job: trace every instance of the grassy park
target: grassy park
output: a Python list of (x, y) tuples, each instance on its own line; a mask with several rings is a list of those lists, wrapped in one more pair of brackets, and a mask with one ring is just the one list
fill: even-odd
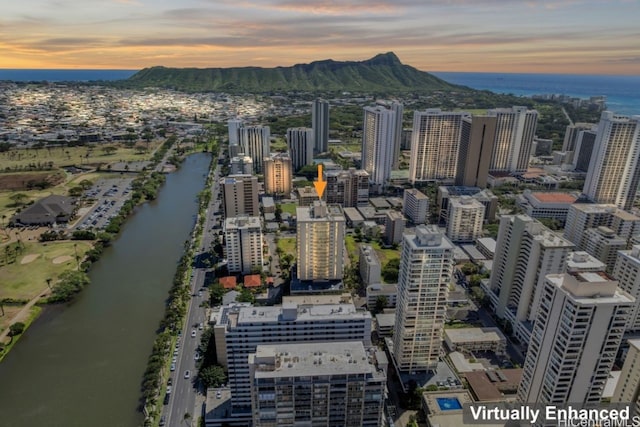
[(282, 250), (284, 254), (292, 254), (295, 259), (296, 253), (296, 238), (294, 237), (288, 237), (286, 238), (279, 238), (278, 242), (277, 243), (277, 247), (281, 249)]
[(8, 298), (26, 300), (34, 298), (47, 286), (47, 279), (51, 279), (54, 284), (59, 274), (66, 270), (77, 268), (76, 253), (81, 259), (91, 247), (91, 243), (83, 241), (58, 241), (42, 243), (34, 241), (22, 242), (22, 248), (17, 254), (13, 255), (16, 244), (6, 245), (0, 247), (0, 289), (0, 299)]
[(286, 204), (281, 204), (280, 206), (283, 213), (288, 213), (292, 215), (296, 215), (296, 212), (297, 204), (293, 203), (284, 203)]
[(120, 162), (149, 160), (153, 152), (163, 140), (154, 140), (148, 144), (140, 141), (136, 147), (130, 147), (116, 143), (105, 143), (98, 146), (91, 145), (70, 147), (66, 146), (42, 148), (37, 149), (33, 148), (29, 149), (11, 150), (0, 153), (0, 161), (1, 169), (8, 171), (18, 171), (39, 164), (54, 169), (74, 165), (79, 167), (86, 165), (106, 164)]

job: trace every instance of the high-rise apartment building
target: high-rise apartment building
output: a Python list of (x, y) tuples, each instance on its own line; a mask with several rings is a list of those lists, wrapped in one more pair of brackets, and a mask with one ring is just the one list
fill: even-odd
[(466, 186), (486, 188), (489, 168), (495, 137), (497, 120), (496, 116), (480, 115), (471, 117), (464, 117), (462, 120), (462, 126), (460, 144), (457, 165), (455, 185), (460, 186)]
[(523, 376), (518, 391), (518, 400), (522, 402), (552, 405), (599, 405), (624, 332), (628, 312), (633, 302), (633, 297), (617, 288), (617, 282), (600, 272), (585, 272), (581, 273), (547, 275), (543, 285), (536, 319), (523, 368)]
[(311, 165), (313, 161), (314, 142), (313, 137), (313, 129), (301, 127), (303, 128), (288, 128), (286, 138), (294, 170), (296, 171), (307, 165)]
[(228, 129), (229, 151), (229, 156), (234, 157), (238, 155), (242, 151), (240, 148), (240, 138), (239, 134), (240, 130), (243, 126), (243, 122), (241, 120), (233, 119), (228, 121)]
[(381, 264), (375, 250), (370, 245), (361, 244), (359, 248), (359, 268), (360, 276), (364, 283), (368, 285), (381, 283)]
[(369, 202), (369, 174), (364, 170), (358, 170), (351, 168), (347, 170), (324, 170), (323, 174), (324, 178), (327, 183), (325, 191), (325, 199), (328, 204), (338, 204), (344, 207), (358, 207), (367, 206)]
[(583, 192), (589, 199), (597, 203), (613, 204), (622, 209), (631, 210), (640, 181), (640, 116), (618, 116), (609, 111), (604, 111), (602, 115), (598, 127), (592, 160), (588, 170)]
[(347, 341), (360, 341), (367, 347), (371, 346), (371, 316), (369, 312), (357, 311), (353, 303), (315, 304), (307, 304), (300, 302), (294, 297), (289, 297), (295, 302), (287, 302), (281, 306), (261, 307), (253, 307), (247, 304), (235, 304), (222, 307), (215, 317), (214, 336), (218, 363), (227, 368), (229, 385), (231, 391), (233, 411), (236, 414), (250, 414), (251, 402), (251, 382), (248, 361), (249, 355), (255, 353), (258, 345), (290, 344), (295, 343), (301, 347), (309, 343), (323, 343)]
[(377, 427), (382, 426), (386, 383), (386, 372), (378, 367), (375, 350), (366, 352), (362, 342), (344, 342), (293, 344), (263, 345), (257, 346), (255, 354), (249, 355), (253, 420), (253, 427), (312, 426)]
[(260, 218), (255, 216), (250, 217), (244, 216), (225, 218), (225, 244), (228, 272), (233, 273), (250, 274), (254, 268), (258, 268), (262, 269), (263, 261), (263, 247), (262, 232)]
[(488, 287), (486, 291), (498, 317), (507, 320), (511, 323), (516, 337), (524, 342), (528, 342), (527, 338), (530, 333), (531, 322), (535, 321), (545, 276), (549, 274), (558, 274), (565, 271), (567, 258), (574, 247), (572, 243), (557, 235), (537, 221), (525, 215), (510, 215), (501, 217), (493, 266)]
[(636, 333), (640, 331), (640, 245), (634, 245), (631, 250), (623, 250), (619, 251), (612, 274), (614, 278), (618, 280), (620, 288), (634, 297), (636, 301), (629, 315), (626, 330)]
[(403, 214), (397, 211), (391, 210), (386, 213), (385, 218), (385, 241), (387, 245), (399, 244), (402, 240), (403, 233), (405, 228), (405, 219)]
[(576, 124), (571, 124), (566, 127), (565, 136), (563, 141), (562, 152), (572, 151), (576, 151), (577, 144), (579, 139), (580, 132), (587, 130), (591, 130), (594, 126), (593, 124), (589, 123), (574, 123)]
[(319, 153), (328, 152), (329, 127), (329, 105), (328, 101), (317, 99), (312, 103), (312, 121), (314, 152)]
[(297, 207), (297, 279), (302, 280), (335, 280), (343, 278), (344, 255), (345, 220), (344, 215), (339, 207), (335, 205), (328, 206), (324, 201), (315, 201), (311, 207)]
[(496, 117), (496, 129), (495, 140), (493, 146), (492, 157), (489, 170), (493, 172), (512, 173), (520, 173), (527, 170), (537, 123), (538, 115), (537, 110), (528, 110), (527, 107), (517, 106), (510, 108), (504, 108), (489, 110), (486, 114)]
[(292, 160), (288, 153), (276, 153), (264, 159), (264, 177), (265, 193), (273, 195), (279, 195), (290, 196), (292, 189)]
[(588, 172), (591, 161), (593, 158), (593, 154), (597, 133), (595, 130), (584, 130), (579, 133), (577, 138), (576, 147), (572, 157), (572, 164), (576, 172)]
[(418, 225), (413, 233), (405, 233), (403, 240), (399, 271), (395, 329), (393, 337), (393, 354), (396, 368), (402, 372), (426, 371), (435, 367), (439, 359), (443, 330), (446, 318), (447, 297), (453, 269), (453, 244), (434, 226)]
[(627, 245), (627, 241), (615, 234), (613, 230), (608, 227), (600, 226), (601, 227), (586, 229), (582, 242), (584, 246), (582, 249), (602, 262), (606, 265), (606, 272), (612, 273), (618, 255), (618, 251), (626, 249)]
[(222, 190), (224, 214), (226, 218), (242, 215), (253, 216), (257, 216), (260, 214), (258, 200), (258, 184), (257, 177), (251, 175), (237, 174), (222, 178), (220, 181), (220, 186)]
[(452, 183), (456, 177), (456, 173), (463, 118), (468, 116), (468, 113), (460, 112), (444, 112), (439, 109), (428, 109), (414, 112), (411, 151), (409, 179), (410, 183), (433, 181), (447, 181)]
[(381, 192), (388, 183), (394, 161), (395, 149), (394, 145), (396, 141), (399, 143), (401, 137), (397, 135), (398, 129), (397, 121), (402, 121), (401, 109), (395, 108), (388, 109), (378, 104), (376, 107), (364, 107), (364, 117), (362, 143), (362, 167), (369, 175), (370, 184), (372, 185), (375, 192)]
[(636, 415), (640, 413), (640, 339), (628, 339), (629, 347), (619, 378), (614, 394), (611, 400), (612, 403), (631, 403)]
[(472, 242), (483, 236), (483, 225), (485, 213), (485, 206), (477, 200), (469, 196), (462, 196), (449, 199), (449, 218), (447, 222), (447, 235), (453, 243)]
[(429, 210), (429, 201), (428, 196), (416, 189), (405, 189), (403, 197), (403, 212), (415, 225), (426, 224), (428, 220)]
[(251, 175), (253, 172), (253, 160), (248, 156), (244, 155), (244, 153), (238, 153), (238, 155), (231, 158), (230, 163), (230, 174), (246, 174)]
[(564, 233), (564, 237), (571, 241), (581, 250), (586, 250), (585, 234), (587, 230), (597, 228), (601, 226), (609, 228), (619, 237), (626, 241), (626, 249), (631, 247), (633, 236), (640, 233), (640, 217), (619, 209), (612, 205), (598, 204), (589, 204), (577, 203), (569, 206)]
[(270, 154), (270, 128), (267, 126), (244, 126), (239, 129), (239, 143), (242, 152), (252, 158), (255, 173), (263, 173), (263, 159)]

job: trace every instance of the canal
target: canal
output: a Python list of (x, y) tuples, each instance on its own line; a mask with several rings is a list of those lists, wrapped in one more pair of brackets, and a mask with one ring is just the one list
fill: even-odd
[(142, 423), (143, 417), (137, 410), (141, 381), (152, 346), (177, 264), (195, 221), (198, 207), (196, 197), (203, 188), (211, 159), (209, 154), (200, 153), (189, 156), (178, 171), (169, 174), (155, 201), (138, 207), (134, 215), (129, 218), (121, 233), (90, 271), (91, 283), (74, 302), (66, 306), (47, 308), (0, 364), (0, 426), (24, 427), (45, 426), (111, 426), (135, 427)]

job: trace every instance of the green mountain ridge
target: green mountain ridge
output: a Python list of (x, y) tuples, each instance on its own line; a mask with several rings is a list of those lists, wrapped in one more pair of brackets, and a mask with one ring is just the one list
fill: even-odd
[(277, 91), (351, 91), (358, 92), (389, 91), (425, 91), (467, 89), (461, 86), (453, 85), (430, 74), (401, 63), (398, 57), (391, 51), (363, 61), (335, 61), (330, 59), (312, 62), (308, 64), (298, 64), (288, 67), (263, 68), (258, 67), (210, 68), (170, 68), (158, 66), (143, 69), (126, 80), (127, 85), (136, 86), (153, 86), (188, 91), (268, 92)]

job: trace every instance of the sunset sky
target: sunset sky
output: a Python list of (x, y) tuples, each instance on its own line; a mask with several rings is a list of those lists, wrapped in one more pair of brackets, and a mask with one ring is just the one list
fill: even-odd
[(156, 65), (181, 67), (284, 66), (324, 59), (363, 60), (382, 52), (394, 51), (404, 63), (426, 71), (530, 72), (640, 75), (640, 0), (265, 0), (4, 0), (0, 12), (0, 68), (135, 69)]

